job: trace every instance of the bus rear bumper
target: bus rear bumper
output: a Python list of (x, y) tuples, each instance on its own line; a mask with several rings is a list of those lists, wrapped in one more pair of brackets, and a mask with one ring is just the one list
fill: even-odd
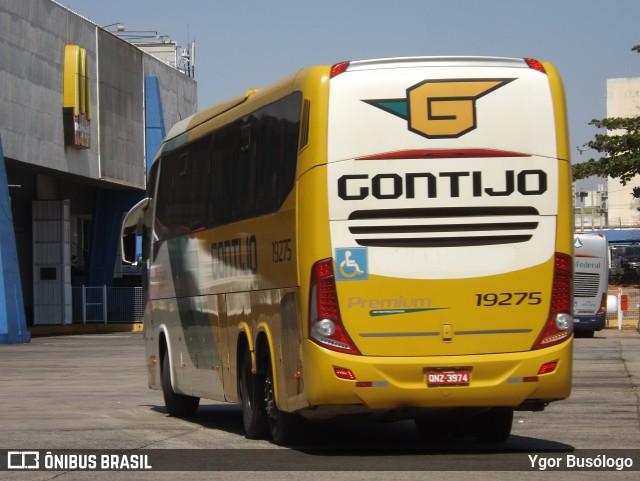
[(606, 327), (606, 314), (596, 316), (580, 316), (578, 315), (574, 316), (574, 331), (600, 331)]
[[(408, 357), (376, 357), (356, 356), (330, 352), (307, 340), (303, 375), (305, 388), (310, 407), (308, 412), (302, 413), (308, 417), (334, 417), (344, 414), (405, 411), (416, 415), (420, 412), (468, 408), (510, 407), (515, 409), (537, 411), (543, 409), (547, 403), (567, 398), (571, 391), (572, 355), (573, 339), (542, 350), (523, 352), (466, 356)], [(438, 370), (471, 372), (468, 384), (430, 386), (427, 381), (427, 373)], [(338, 377), (337, 368), (350, 371), (356, 379), (351, 380)]]

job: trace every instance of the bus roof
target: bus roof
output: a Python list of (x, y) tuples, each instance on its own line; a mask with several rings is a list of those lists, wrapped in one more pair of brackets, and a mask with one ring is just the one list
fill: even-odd
[(434, 56), (432, 57), (410, 57), (388, 58), (355, 61), (349, 62), (349, 66), (348, 71), (372, 69), (397, 68), (408, 67), (441, 67), (465, 65), (470, 66), (497, 67), (515, 67), (528, 68), (526, 61), (522, 58), (493, 57), (485, 56)]

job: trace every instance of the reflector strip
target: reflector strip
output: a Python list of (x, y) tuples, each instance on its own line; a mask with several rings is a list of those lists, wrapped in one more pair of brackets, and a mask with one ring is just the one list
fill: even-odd
[(431, 337), (440, 336), (440, 332), (433, 331), (435, 332), (400, 332), (378, 333), (373, 332), (371, 333), (361, 333), (360, 337), (366, 338), (387, 337)]
[(412, 150), (405, 150), (371, 155), (356, 158), (355, 160), (389, 160), (398, 159), (453, 158), (489, 158), (496, 157), (500, 158), (507, 157), (530, 157), (531, 155), (522, 153), (490, 149), (416, 149)]
[(508, 379), (508, 383), (523, 383), (534, 382), (538, 382), (538, 376), (530, 376), (528, 377), (516, 377), (510, 378)]
[(356, 382), (356, 387), (388, 387), (390, 384), (386, 381), (370, 381), (364, 382)]
[(459, 331), (455, 331), (455, 335), (473, 335), (496, 334), (523, 334), (532, 332), (532, 329), (503, 329), (499, 330), (481, 330)]
[(557, 361), (553, 361), (542, 365), (540, 368), (538, 373), (539, 375), (551, 373), (551, 372), (555, 371), (555, 370), (557, 366)]
[(334, 371), (337, 377), (341, 379), (351, 380), (355, 380), (356, 378), (354, 374), (348, 369), (344, 368), (334, 367)]
[[(429, 337), (440, 336), (440, 332), (432, 331), (434, 332), (397, 332), (377, 333), (373, 332), (365, 333), (361, 333), (359, 337), (368, 338), (395, 337)], [(454, 331), (454, 335), (484, 335), (507, 334), (524, 334), (532, 332), (532, 329), (502, 329), (498, 330), (483, 330), (461, 331)]]

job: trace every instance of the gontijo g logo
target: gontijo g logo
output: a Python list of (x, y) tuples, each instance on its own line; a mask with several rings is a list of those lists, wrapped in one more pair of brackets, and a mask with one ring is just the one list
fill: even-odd
[(365, 102), (408, 121), (409, 130), (425, 137), (433, 139), (442, 138), (457, 138), (477, 128), (476, 109), (476, 100), (502, 87), (516, 79), (447, 79), (445, 80), (426, 80), (408, 88), (406, 99), (382, 99), (362, 100)]

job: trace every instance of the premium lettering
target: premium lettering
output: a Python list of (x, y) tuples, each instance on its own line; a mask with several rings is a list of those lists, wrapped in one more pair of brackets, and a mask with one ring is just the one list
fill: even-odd
[(483, 173), (479, 171), (443, 172), (436, 174), (428, 172), (399, 174), (395, 173), (384, 173), (375, 175), (371, 178), (368, 174), (344, 175), (338, 179), (338, 196), (344, 200), (362, 200), (370, 196), (380, 200), (404, 198), (410, 199), (417, 198), (435, 198), (443, 196), (448, 196), (452, 198), (464, 197), (501, 196), (509, 196), (518, 193), (522, 195), (541, 195), (548, 190), (547, 176), (544, 171), (536, 169), (519, 171), (507, 170), (500, 179), (490, 182), (483, 178)]
[(348, 298), (348, 308), (377, 309), (405, 309), (426, 308), (431, 306), (431, 298), (406, 298), (402, 296), (391, 298), (369, 299), (356, 296)]

